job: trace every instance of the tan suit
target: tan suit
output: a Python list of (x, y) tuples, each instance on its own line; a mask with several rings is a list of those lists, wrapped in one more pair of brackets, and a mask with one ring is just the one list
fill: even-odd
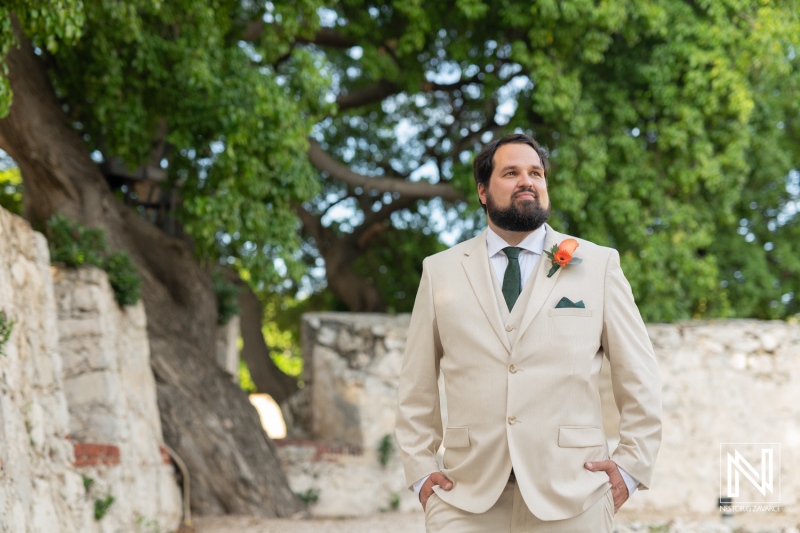
[[(542, 255), (510, 314), (488, 259), (485, 233), (426, 259), (412, 317), (399, 387), (396, 433), (409, 486), (439, 469), (435, 456), (440, 444), (445, 447), (443, 472), (454, 484), (452, 491), (433, 489), (444, 502), (471, 513), (483, 513), (492, 507), (504, 491), (513, 465), (518, 486), (526, 505), (539, 520), (560, 520), (581, 514), (609, 490), (608, 475), (584, 469), (584, 462), (610, 458), (603, 429), (598, 383), (602, 352), (609, 360), (617, 405), (621, 413), (620, 444), (611, 458), (641, 484), (642, 489), (648, 488), (661, 436), (659, 371), (649, 338), (620, 265), (617, 251), (578, 239), (580, 245), (574, 255), (584, 262), (562, 268), (548, 279), (551, 261)], [(447, 401), (448, 425), (443, 434), (437, 380), (441, 370)], [(546, 226), (545, 251), (569, 237)], [(586, 308), (555, 308), (561, 297), (584, 302)]]

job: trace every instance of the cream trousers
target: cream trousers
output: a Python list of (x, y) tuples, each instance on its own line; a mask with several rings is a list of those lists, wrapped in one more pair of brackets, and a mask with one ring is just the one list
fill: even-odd
[(509, 482), (495, 505), (484, 513), (474, 514), (461, 510), (446, 503), (434, 492), (427, 502), (425, 513), (426, 533), (613, 533), (614, 507), (612, 494), (610, 489), (597, 501), (582, 513), (569, 519), (550, 521), (543, 521), (535, 517), (528, 509), (515, 482)]

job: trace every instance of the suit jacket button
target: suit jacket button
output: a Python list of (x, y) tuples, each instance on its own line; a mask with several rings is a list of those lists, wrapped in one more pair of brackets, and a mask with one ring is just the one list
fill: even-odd
[(513, 329), (514, 328), (510, 325), (507, 325), (505, 329), (507, 332), (511, 332)]
[(509, 372), (512, 373), (512, 374), (517, 372), (517, 368), (516, 366), (512, 364), (509, 368)]
[(512, 425), (516, 423), (517, 421), (516, 417), (512, 416), (509, 416), (508, 419), (508, 424)]

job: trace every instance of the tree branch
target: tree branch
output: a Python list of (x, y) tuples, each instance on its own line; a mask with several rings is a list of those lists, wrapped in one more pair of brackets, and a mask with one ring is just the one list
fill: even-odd
[(321, 46), (325, 46), (339, 48), (350, 48), (357, 45), (356, 42), (346, 37), (334, 29), (325, 27), (318, 29), (318, 31), (312, 39), (306, 39), (299, 36), (295, 41), (302, 44), (315, 44)]
[(325, 207), (320, 216), (323, 217), (334, 207), (344, 201), (348, 199), (352, 198), (356, 199), (356, 196), (349, 191), (343, 196), (335, 201), (331, 202), (330, 204)]
[(418, 199), (439, 197), (446, 201), (466, 201), (465, 196), (447, 183), (438, 183), (434, 184), (424, 181), (414, 182), (388, 177), (381, 178), (364, 176), (355, 172), (326, 153), (315, 140), (309, 139), (309, 148), (308, 153), (311, 163), (320, 170), (328, 173), (332, 178), (354, 187), (361, 187), (366, 190), (372, 190), (383, 192), (398, 193), (403, 196), (407, 196)]
[(383, 169), (387, 176), (395, 179), (402, 179), (404, 180), (408, 178), (408, 175), (398, 171), (387, 160), (382, 162), (375, 162), (376, 165), (382, 169)]
[[(319, 29), (313, 38), (309, 39), (304, 37), (296, 36), (295, 42), (301, 44), (313, 44), (338, 48), (351, 48), (357, 44), (332, 28), (323, 27)], [(283, 29), (278, 25), (267, 24), (262, 20), (249, 22), (242, 33), (241, 40), (251, 42), (259, 40), (263, 35), (268, 25), (272, 26), (280, 33)]]
[(460, 79), (456, 82), (449, 84), (443, 84), (431, 82), (422, 82), (422, 89), (427, 92), (434, 91), (440, 91), (451, 92), (464, 86), (474, 83), (481, 83), (479, 73), (466, 79)]
[(488, 131), (495, 131), (500, 127), (495, 121), (495, 117), (497, 106), (497, 102), (495, 98), (486, 101), (485, 110), (486, 121), (479, 130), (470, 133), (466, 136), (462, 137), (458, 142), (454, 143), (454, 148), (453, 152), (456, 156), (464, 150), (470, 145), (476, 142)]
[(307, 235), (315, 240), (318, 248), (321, 248), (324, 237), (324, 229), (321, 223), (321, 219), (317, 217), (298, 204), (299, 205), (295, 205), (295, 211), (303, 226), (303, 230)]
[(412, 206), (417, 200), (417, 198), (407, 197), (402, 196), (389, 204), (385, 204), (379, 211), (365, 213), (365, 218), (361, 225), (356, 229), (350, 237), (350, 239), (356, 242), (360, 249), (366, 248), (369, 240), (380, 232), (376, 230), (375, 226), (380, 225), (389, 218), (392, 213)]
[(400, 88), (395, 84), (386, 80), (381, 80), (373, 85), (359, 89), (353, 92), (339, 96), (336, 103), (340, 111), (353, 108), (359, 107), (380, 101), (387, 97), (400, 92)]

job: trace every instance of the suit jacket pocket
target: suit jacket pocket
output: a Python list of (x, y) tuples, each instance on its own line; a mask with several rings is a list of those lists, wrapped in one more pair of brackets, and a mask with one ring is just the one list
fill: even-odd
[(470, 446), (469, 433), (469, 427), (447, 427), (444, 436), (442, 444), (446, 449), (462, 448), (466, 448)]
[(592, 317), (592, 309), (578, 308), (571, 308), (553, 308), (548, 310), (548, 317), (559, 317), (563, 316), (576, 317)]
[(559, 426), (558, 447), (575, 448), (601, 446), (606, 443), (605, 437), (602, 430), (599, 426)]

